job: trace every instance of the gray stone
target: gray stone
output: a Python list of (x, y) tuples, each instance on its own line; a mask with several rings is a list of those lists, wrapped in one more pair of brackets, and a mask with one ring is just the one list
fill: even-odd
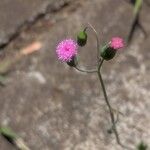
[(43, 14), (48, 7), (49, 11), (57, 9), (59, 9), (59, 8), (66, 0), (55, 0), (57, 1), (51, 0), (24, 0), (13, 0), (15, 1), (9, 0), (1, 0), (0, 7), (0, 45), (4, 45), (5, 44), (18, 33), (25, 23), (34, 21), (34, 20), (39, 14)]
[[(101, 43), (109, 41), (112, 36), (121, 36), (126, 38), (130, 29), (132, 21), (132, 10), (131, 6), (123, 1), (117, 0), (84, 0), (69, 6), (56, 15), (45, 22), (38, 23), (34, 26), (26, 34), (26, 32), (14, 42), (12, 46), (7, 47), (6, 51), (8, 52), (15, 48), (22, 47), (19, 42), (22, 38), (22, 45), (31, 40), (40, 40), (43, 44), (43, 48), (37, 53), (27, 57), (14, 66), (13, 70), (8, 77), (8, 83), (6, 87), (0, 88), (0, 122), (9, 126), (17, 132), (25, 141), (32, 150), (119, 150), (123, 149), (116, 144), (114, 136), (107, 133), (107, 129), (111, 126), (109, 119), (109, 115), (98, 80), (97, 76), (93, 74), (91, 75), (81, 73), (58, 61), (56, 57), (55, 50), (56, 44), (61, 40), (68, 37), (75, 37), (76, 33), (89, 21), (96, 29), (100, 38)], [(132, 45), (119, 53), (113, 61), (105, 62), (102, 70), (104, 79), (108, 93), (108, 96), (113, 107), (120, 110), (125, 115), (120, 117), (118, 125), (118, 130), (120, 134), (121, 141), (129, 146), (134, 147), (142, 139), (149, 144), (150, 140), (149, 136), (150, 120), (149, 116), (150, 96), (149, 92), (150, 88), (149, 63), (149, 38), (145, 42), (140, 32), (137, 32), (133, 41)], [(96, 46), (94, 35), (89, 35), (87, 46), (79, 51), (81, 60), (80, 64), (86, 66), (92, 66), (96, 63), (95, 56)], [(55, 17), (64, 18), (64, 15), (66, 19), (57, 22), (52, 26), (47, 26)], [(45, 82), (41, 83), (38, 78), (32, 78), (37, 71)], [(140, 48), (145, 46), (143, 52)]]
[(149, 22), (150, 24), (150, 16), (146, 14), (149, 14), (150, 12), (150, 3), (149, 1), (149, 5), (146, 5), (144, 2), (144, 6), (141, 11), (140, 16), (140, 23), (141, 23), (143, 27), (146, 32), (146, 33), (150, 33)]

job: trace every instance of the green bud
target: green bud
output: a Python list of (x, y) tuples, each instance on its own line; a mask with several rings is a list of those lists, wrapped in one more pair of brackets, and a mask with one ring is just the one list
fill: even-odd
[(67, 62), (67, 64), (71, 67), (75, 67), (77, 64), (77, 58), (75, 57), (73, 57), (71, 61)]
[(116, 52), (116, 50), (110, 47), (108, 43), (107, 45), (103, 46), (101, 49), (100, 53), (101, 57), (105, 60), (110, 60), (115, 56)]
[(87, 41), (87, 33), (84, 31), (82, 31), (78, 33), (77, 38), (77, 42), (80, 47), (81, 45), (81, 47), (86, 45)]

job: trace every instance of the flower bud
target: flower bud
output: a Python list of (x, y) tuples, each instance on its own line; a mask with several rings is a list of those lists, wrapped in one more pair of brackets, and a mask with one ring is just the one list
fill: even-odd
[(109, 43), (107, 45), (103, 46), (100, 53), (102, 58), (106, 60), (109, 60), (113, 58), (118, 50), (124, 47), (124, 40), (122, 38), (118, 37), (113, 37)]
[(100, 52), (101, 56), (104, 60), (110, 60), (115, 56), (116, 52), (117, 51), (108, 45), (104, 45), (106, 46), (103, 46)]
[(71, 67), (75, 67), (77, 64), (77, 59), (78, 58), (74, 57), (69, 61), (66, 63)]
[(81, 47), (86, 45), (87, 41), (87, 33), (84, 31), (80, 31), (77, 36), (77, 42), (80, 47), (81, 45)]

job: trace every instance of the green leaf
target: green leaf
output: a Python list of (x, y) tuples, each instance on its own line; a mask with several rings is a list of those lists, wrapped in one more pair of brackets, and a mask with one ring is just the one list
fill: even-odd
[(147, 150), (148, 147), (145, 143), (141, 142), (140, 143), (137, 147), (137, 150)]
[(136, 0), (134, 8), (134, 13), (136, 16), (139, 12), (141, 8), (143, 0)]
[(1, 127), (0, 130), (0, 134), (7, 138), (11, 140), (14, 140), (18, 137), (16, 133), (11, 130), (10, 128), (6, 127)]

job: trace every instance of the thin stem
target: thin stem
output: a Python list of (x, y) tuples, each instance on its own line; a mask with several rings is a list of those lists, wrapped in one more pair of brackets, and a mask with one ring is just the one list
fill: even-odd
[(102, 76), (100, 70), (104, 61), (104, 59), (102, 59), (98, 67), (98, 71), (97, 71), (100, 83), (101, 83), (102, 89), (104, 96), (105, 101), (108, 107), (111, 120), (112, 124), (112, 129), (115, 135), (117, 143), (123, 148), (129, 150), (133, 150), (133, 149), (127, 146), (122, 144), (120, 140), (116, 125), (116, 124), (118, 120), (118, 116), (117, 115), (117, 120), (115, 120), (114, 113), (113, 112), (113, 108), (111, 106), (110, 102), (109, 102), (105, 87)]
[[(97, 43), (97, 62), (99, 65), (99, 63), (101, 59), (99, 57), (99, 49), (100, 45), (99, 47), (99, 41), (97, 32), (93, 26), (89, 23), (87, 24), (90, 26), (85, 27), (83, 31), (86, 32), (87, 29), (90, 28), (91, 28), (95, 35)], [(74, 68), (76, 68), (78, 71), (86, 73), (97, 73), (97, 69), (88, 70), (82, 69), (76, 65)], [(78, 64), (78, 63), (77, 62), (77, 64)]]
[(116, 121), (114, 116), (113, 109), (111, 106), (110, 102), (109, 102), (105, 87), (102, 77), (100, 70), (104, 61), (104, 59), (103, 59), (99, 62), (98, 67), (98, 68), (94, 70), (86, 70), (82, 69), (77, 66), (75, 66), (76, 69), (81, 72), (88, 73), (97, 73), (99, 78), (100, 84), (101, 82), (102, 89), (104, 96), (105, 101), (108, 107), (111, 120), (112, 124), (112, 128), (111, 128), (113, 131), (115, 135), (117, 143), (123, 148), (129, 150), (134, 150), (132, 149), (131, 148), (127, 146), (122, 144), (120, 140), (116, 125), (116, 124), (118, 121), (118, 117), (119, 113), (117, 116), (117, 120)]
[(98, 34), (94, 27), (89, 23), (87, 24), (90, 26), (85, 27), (84, 31), (85, 31), (89, 28), (91, 28), (94, 33), (96, 38), (97, 48), (97, 59), (99, 62), (100, 57), (99, 59), (99, 47), (100, 49), (99, 41)]
[(119, 135), (117, 131), (115, 119), (114, 114), (109, 101), (108, 98), (105, 87), (102, 77), (100, 70), (104, 60), (102, 58), (102, 60), (98, 67), (98, 73), (97, 71), (99, 79), (99, 80), (101, 84), (103, 93), (104, 95), (105, 101), (108, 107), (110, 115), (111, 120), (114, 133), (118, 144), (121, 145), (122, 145), (120, 141)]
[(88, 70), (82, 69), (77, 66), (73, 67), (76, 68), (78, 71), (86, 73), (96, 73), (97, 71), (97, 69), (93, 70), (95, 69), (91, 70)]
[(103, 58), (100, 62), (100, 65), (99, 63), (97, 73), (101, 71), (100, 70), (104, 61), (104, 60)]

